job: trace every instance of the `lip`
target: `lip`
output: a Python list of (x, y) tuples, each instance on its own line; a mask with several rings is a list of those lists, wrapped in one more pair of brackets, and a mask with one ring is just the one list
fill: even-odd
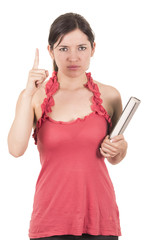
[(75, 65), (71, 65), (67, 67), (70, 69), (73, 69), (74, 70), (79, 68), (81, 66)]

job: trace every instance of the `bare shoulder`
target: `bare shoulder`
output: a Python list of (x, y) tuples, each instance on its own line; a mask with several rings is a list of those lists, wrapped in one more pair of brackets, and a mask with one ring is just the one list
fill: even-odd
[(94, 80), (94, 81), (98, 86), (99, 90), (101, 94), (101, 98), (103, 101), (103, 105), (106, 110), (107, 110), (108, 114), (112, 117), (114, 114), (114, 113), (119, 106), (121, 110), (121, 104), (122, 106), (121, 100), (121, 96), (119, 92), (115, 87), (108, 85), (102, 83)]
[(98, 85), (101, 95), (105, 98), (109, 98), (113, 100), (114, 98), (114, 100), (122, 98), (121, 97), (119, 92), (115, 87), (108, 85), (107, 85), (97, 81), (93, 81)]

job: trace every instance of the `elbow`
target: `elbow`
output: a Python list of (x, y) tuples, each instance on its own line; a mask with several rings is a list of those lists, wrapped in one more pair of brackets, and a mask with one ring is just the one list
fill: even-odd
[(23, 155), (24, 155), (26, 148), (25, 148), (18, 144), (14, 143), (10, 143), (8, 139), (8, 149), (9, 155), (10, 153), (13, 157), (17, 158), (22, 156)]
[(24, 153), (14, 152), (16, 151), (9, 150), (9, 155), (10, 153), (13, 157), (17, 158), (21, 157)]
[(8, 147), (9, 154), (16, 158), (21, 157), (24, 153), (26, 151), (18, 151), (18, 149), (16, 149), (16, 148), (12, 146), (13, 147), (9, 147), (9, 144)]

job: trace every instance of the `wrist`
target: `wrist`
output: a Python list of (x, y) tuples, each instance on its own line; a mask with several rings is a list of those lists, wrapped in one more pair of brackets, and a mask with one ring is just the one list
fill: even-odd
[(113, 165), (115, 165), (121, 162), (124, 158), (126, 154), (126, 152), (125, 152), (122, 154), (118, 153), (116, 156), (112, 157), (108, 157), (107, 160)]
[(31, 92), (26, 89), (24, 89), (23, 94), (22, 94), (24, 98), (28, 98), (32, 99), (33, 95), (33, 93), (29, 93)]

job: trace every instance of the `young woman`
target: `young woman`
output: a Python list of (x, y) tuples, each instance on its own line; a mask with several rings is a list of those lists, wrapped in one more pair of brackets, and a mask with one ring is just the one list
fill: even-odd
[(94, 53), (95, 49), (94, 35), (89, 24), (81, 15), (72, 13), (67, 13), (58, 17), (51, 26), (48, 41), (48, 50), (53, 62), (54, 70), (48, 81), (44, 81), (49, 75), (47, 70), (38, 68), (39, 62), (39, 52), (37, 48), (33, 68), (29, 71), (28, 81), (25, 89), (21, 93), (17, 102), (15, 118), (11, 127), (8, 137), (8, 145), (10, 154), (16, 157), (23, 155), (27, 147), (33, 126), (34, 129), (33, 136), (39, 152), (42, 167), (37, 180), (34, 199), (33, 209), (30, 222), (29, 235), (30, 239), (57, 240), (73, 239), (116, 240), (121, 235), (119, 213), (114, 190), (104, 159), (106, 158), (112, 164), (117, 164), (125, 157), (127, 149), (127, 143), (122, 134), (109, 141), (109, 133), (117, 121), (122, 111), (122, 106), (120, 94), (116, 89), (112, 87), (93, 80), (90, 72), (85, 72), (89, 69), (90, 60)]

